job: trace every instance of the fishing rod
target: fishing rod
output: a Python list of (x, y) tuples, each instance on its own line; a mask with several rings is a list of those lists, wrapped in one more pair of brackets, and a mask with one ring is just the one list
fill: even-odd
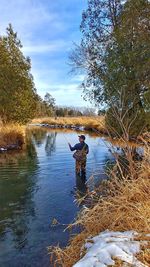
[(67, 143), (68, 145), (69, 143), (69, 141), (64, 133), (62, 133), (64, 138)]
[[(62, 133), (64, 138), (68, 145), (69, 143), (70, 145), (70, 143), (65, 134), (63, 133)], [(95, 157), (95, 155), (93, 149), (89, 150), (93, 153), (94, 159)]]
[(69, 145), (70, 143), (65, 134), (63, 133), (62, 133), (65, 140)]
[[(70, 143), (67, 138), (65, 134), (63, 133), (62, 133), (64, 138), (68, 145), (69, 143), (70, 145)], [(93, 155), (95, 161), (96, 161), (95, 156), (94, 150), (91, 148), (90, 150)], [(102, 163), (99, 165), (104, 165)]]

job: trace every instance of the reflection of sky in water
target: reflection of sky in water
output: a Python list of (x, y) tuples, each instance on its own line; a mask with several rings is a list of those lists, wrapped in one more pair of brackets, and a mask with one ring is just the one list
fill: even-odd
[[(78, 140), (78, 133), (72, 132), (62, 132), (38, 130), (32, 130), (32, 137), (33, 145), (29, 141), (28, 148), (28, 152), (15, 163), (0, 165), (0, 266), (4, 267), (35, 266), (49, 266), (49, 259), (46, 248), (49, 245), (55, 245), (59, 242), (61, 246), (65, 246), (68, 239), (68, 233), (63, 231), (66, 226), (61, 224), (68, 224), (73, 221), (79, 209), (74, 202), (74, 187), (77, 186), (80, 191), (86, 191), (85, 184), (79, 179), (75, 177), (74, 166), (74, 161), (72, 154), (68, 148), (67, 139), (73, 146)], [(88, 143), (90, 150), (87, 162), (87, 180), (94, 173), (95, 184), (97, 183), (98, 177), (105, 178), (104, 166), (112, 157), (107, 147), (108, 143), (104, 142), (102, 138), (96, 138), (87, 134), (86, 142)], [(55, 218), (61, 223), (55, 227), (51, 227), (51, 221)]]

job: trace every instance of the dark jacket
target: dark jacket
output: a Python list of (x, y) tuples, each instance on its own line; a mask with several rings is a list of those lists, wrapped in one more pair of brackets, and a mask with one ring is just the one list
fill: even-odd
[[(86, 150), (87, 155), (89, 153), (89, 149), (88, 145), (84, 142), (80, 143), (74, 144), (76, 145), (72, 147), (70, 144), (70, 149), (71, 151), (78, 150), (82, 150), (84, 148), (84, 150)], [(84, 147), (84, 146), (85, 146), (86, 147)]]

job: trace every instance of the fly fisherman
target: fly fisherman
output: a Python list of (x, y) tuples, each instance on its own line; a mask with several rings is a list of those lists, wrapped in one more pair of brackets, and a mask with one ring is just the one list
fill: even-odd
[(76, 173), (79, 174), (81, 173), (81, 175), (85, 175), (86, 169), (86, 161), (87, 155), (89, 152), (89, 148), (87, 144), (85, 142), (85, 136), (83, 135), (78, 136), (79, 138), (79, 143), (78, 143), (74, 146), (72, 147), (70, 143), (68, 143), (71, 151), (75, 151), (76, 149), (76, 151), (73, 155), (73, 156), (76, 161)]

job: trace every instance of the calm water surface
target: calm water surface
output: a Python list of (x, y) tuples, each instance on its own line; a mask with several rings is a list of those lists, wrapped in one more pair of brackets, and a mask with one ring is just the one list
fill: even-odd
[[(18, 156), (12, 155), (10, 156), (13, 161), (4, 160), (0, 167), (0, 267), (28, 267), (32, 266), (37, 267), (44, 267), (51, 266), (49, 262), (49, 257), (47, 253), (47, 246), (59, 244), (64, 247), (67, 243), (69, 235), (68, 232), (63, 232), (67, 224), (71, 223), (74, 219), (79, 209), (75, 203), (75, 193), (76, 188), (85, 193), (86, 185), (76, 178), (74, 170), (74, 160), (71, 153), (68, 148), (67, 139), (71, 144), (75, 144), (78, 140), (78, 133), (74, 132), (70, 132), (49, 130), (33, 129), (29, 136), (27, 152)], [(90, 152), (87, 163), (87, 180), (94, 172), (94, 184), (98, 183), (100, 179), (105, 178), (105, 167), (112, 158), (108, 148), (108, 143), (102, 138), (96, 137), (86, 134), (86, 141), (90, 148)], [(55, 217), (60, 224), (52, 228), (52, 222)]]

